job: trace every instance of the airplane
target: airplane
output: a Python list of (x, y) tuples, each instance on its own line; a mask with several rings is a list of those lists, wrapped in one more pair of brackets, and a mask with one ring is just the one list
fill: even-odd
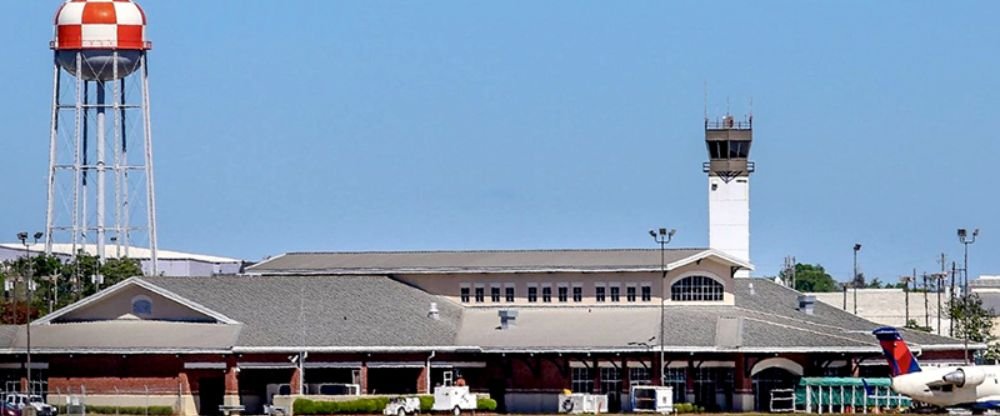
[(969, 365), (957, 366), (921, 368), (916, 358), (912, 353), (896, 328), (890, 327), (881, 327), (872, 331), (879, 341), (891, 371), (891, 387), (893, 391), (917, 401), (945, 408), (952, 407), (960, 407), (978, 410), (1000, 409), (1000, 366), (973, 366)]

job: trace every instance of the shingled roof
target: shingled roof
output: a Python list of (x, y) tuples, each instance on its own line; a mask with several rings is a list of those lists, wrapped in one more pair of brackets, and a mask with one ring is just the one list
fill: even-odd
[[(197, 278), (149, 277), (144, 280), (219, 312), (243, 324), (236, 346), (245, 349), (332, 349), (386, 347), (454, 347), (457, 329), (462, 313), (462, 307), (385, 276), (346, 276), (335, 278), (318, 276), (246, 277), (228, 276)], [(438, 304), (440, 320), (427, 317), (432, 301)]]
[[(657, 249), (592, 249), (588, 250), (508, 250), (377, 252), (317, 252), (287, 253), (263, 261), (246, 269), (246, 273), (251, 275), (344, 274), (440, 273), (518, 272), (560, 272), (649, 271), (659, 271), (661, 266), (661, 252)], [(695, 248), (691, 249), (670, 249), (664, 251), (664, 260), (669, 270), (707, 257), (714, 257), (738, 267), (752, 269), (752, 265), (716, 250)]]
[[(513, 328), (500, 330), (498, 312), (511, 306), (464, 307), (446, 297), (433, 295), (388, 276), (347, 275), (333, 276), (217, 276), (201, 278), (163, 277), (136, 278), (119, 285), (140, 285), (217, 318), (212, 322), (125, 321), (71, 322), (50, 317), (39, 321), (36, 348), (54, 350), (101, 350), (181, 352), (188, 350), (255, 352), (260, 351), (408, 351), (451, 350), (501, 352), (633, 351), (659, 347), (660, 307), (655, 305), (518, 306), (519, 315)], [(664, 350), (680, 352), (831, 352), (880, 353), (871, 331), (879, 325), (820, 302), (811, 315), (798, 310), (798, 292), (764, 279), (735, 279), (735, 305), (675, 304), (664, 307)], [(916, 350), (961, 349), (961, 341), (914, 331), (904, 331), (904, 337)], [(160, 331), (172, 334), (166, 341), (152, 341), (131, 335)], [(437, 303), (439, 318), (427, 316), (431, 303)], [(15, 349), (21, 343), (12, 340)], [(104, 295), (114, 294), (111, 288)]]

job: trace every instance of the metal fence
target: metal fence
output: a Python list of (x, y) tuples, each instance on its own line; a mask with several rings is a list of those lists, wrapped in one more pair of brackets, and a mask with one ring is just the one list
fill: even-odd
[[(190, 394), (185, 394), (180, 384), (174, 389), (146, 386), (130, 388), (114, 387), (100, 390), (90, 389), (83, 385), (75, 387), (65, 387), (46, 389), (46, 385), (40, 382), (31, 389), (33, 395), (41, 396), (43, 402), (55, 408), (59, 415), (76, 416), (101, 415), (130, 416), (167, 416), (177, 414), (184, 414), (195, 410), (193, 398)], [(0, 394), (5, 402), (10, 394), (21, 394), (21, 384), (17, 382), (8, 382), (5, 390)]]

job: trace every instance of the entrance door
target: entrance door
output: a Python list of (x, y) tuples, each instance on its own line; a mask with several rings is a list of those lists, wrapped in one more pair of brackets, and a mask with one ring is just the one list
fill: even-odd
[(199, 381), (199, 415), (221, 415), (220, 406), (224, 404), (224, 399), (225, 385), (224, 378), (220, 377), (213, 378), (201, 378)]
[(793, 389), (797, 384), (800, 377), (784, 369), (776, 367), (772, 367), (764, 370), (753, 376), (752, 381), (753, 385), (756, 411), (770, 412), (771, 398), (771, 392), (776, 389)]

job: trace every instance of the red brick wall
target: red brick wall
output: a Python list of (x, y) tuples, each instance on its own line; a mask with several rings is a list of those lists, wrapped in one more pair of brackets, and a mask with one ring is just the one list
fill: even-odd
[(53, 377), (49, 376), (49, 392), (67, 392), (79, 393), (83, 387), (87, 394), (145, 394), (148, 388), (149, 394), (177, 394), (181, 381), (179, 377), (129, 377), (125, 378), (117, 377)]

